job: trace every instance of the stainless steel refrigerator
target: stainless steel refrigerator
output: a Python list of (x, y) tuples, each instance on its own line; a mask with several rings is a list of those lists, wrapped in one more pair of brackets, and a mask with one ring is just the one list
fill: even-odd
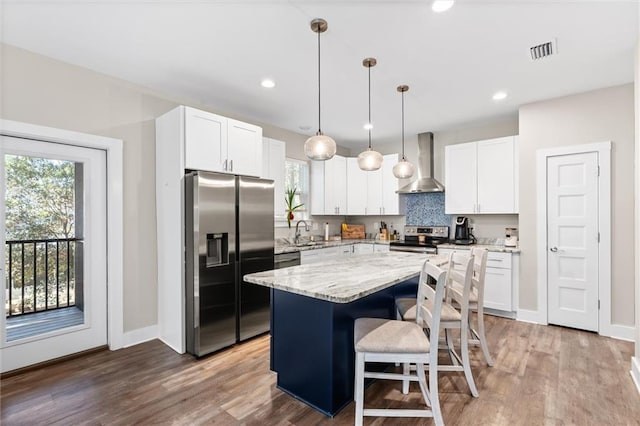
[(273, 181), (256, 178), (198, 171), (189, 173), (185, 176), (186, 236), (186, 321), (187, 351), (197, 356), (202, 356), (269, 330), (270, 292), (268, 288), (244, 282), (242, 278), (245, 274), (274, 269), (274, 186)]

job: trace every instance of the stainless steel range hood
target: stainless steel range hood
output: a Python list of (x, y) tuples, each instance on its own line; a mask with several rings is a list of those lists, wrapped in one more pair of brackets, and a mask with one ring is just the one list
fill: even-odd
[(405, 194), (410, 193), (421, 193), (444, 192), (444, 186), (433, 177), (434, 163), (434, 151), (433, 134), (432, 132), (418, 134), (418, 160), (417, 165), (418, 179), (398, 190), (397, 193)]

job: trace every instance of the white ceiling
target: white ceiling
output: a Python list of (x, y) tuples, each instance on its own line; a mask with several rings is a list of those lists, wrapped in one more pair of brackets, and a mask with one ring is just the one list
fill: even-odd
[[(5, 0), (2, 4), (2, 32), (3, 42), (127, 80), (165, 93), (211, 105), (220, 110), (301, 133), (312, 134), (317, 130), (317, 36), (309, 29), (309, 22), (318, 16), (328, 20), (329, 30), (322, 35), (322, 130), (342, 145), (350, 147), (366, 146), (366, 132), (362, 126), (367, 120), (367, 71), (361, 60), (372, 55), (379, 63), (372, 71), (372, 97), (373, 145), (400, 139), (400, 95), (395, 89), (400, 83), (411, 86), (405, 97), (407, 135), (449, 129), (459, 125), (517, 113), (518, 105), (633, 81), (634, 48), (638, 35), (638, 5), (636, 1), (459, 0), (451, 10), (441, 14), (432, 13), (429, 1), (272, 1), (140, 0), (118, 1)], [(557, 38), (559, 55), (534, 62), (529, 59), (529, 46)], [(506, 90), (510, 96), (502, 102), (493, 101), (490, 96), (498, 90)], [(275, 89), (263, 89), (259, 82), (267, 76), (276, 82)]]

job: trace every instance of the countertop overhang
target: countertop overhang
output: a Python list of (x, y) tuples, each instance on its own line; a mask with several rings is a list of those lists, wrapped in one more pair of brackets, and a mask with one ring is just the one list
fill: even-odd
[(399, 252), (390, 252), (361, 256), (347, 257), (330, 261), (297, 266), (245, 275), (244, 280), (251, 283), (331, 302), (338, 303), (348, 303), (412, 278), (418, 276), (426, 259), (440, 266), (448, 262), (448, 257), (444, 256)]

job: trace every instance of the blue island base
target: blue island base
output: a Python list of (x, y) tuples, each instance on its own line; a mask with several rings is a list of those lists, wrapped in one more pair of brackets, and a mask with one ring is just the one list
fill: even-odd
[(362, 317), (395, 318), (395, 305), (394, 301), (396, 297), (416, 297), (417, 277), (346, 304), (329, 302), (276, 289), (272, 289), (271, 317), (271, 369), (277, 373), (277, 387), (287, 393), (326, 415), (332, 417), (353, 400), (354, 390), (354, 368), (355, 358), (353, 336), (354, 319)]

